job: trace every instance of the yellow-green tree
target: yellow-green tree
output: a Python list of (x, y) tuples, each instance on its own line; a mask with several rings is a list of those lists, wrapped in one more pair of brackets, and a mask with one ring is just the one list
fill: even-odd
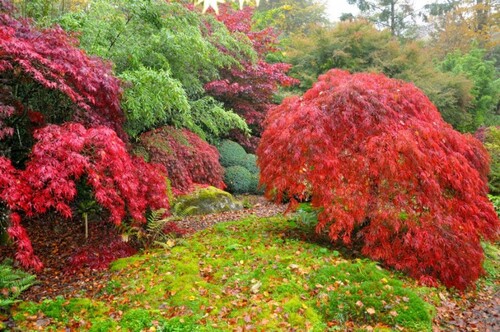
[(291, 75), (301, 80), (301, 92), (309, 89), (318, 76), (333, 68), (345, 69), (354, 72), (374, 72), (383, 73), (389, 77), (401, 79), (413, 83), (424, 91), (431, 100), (438, 108), (444, 119), (458, 129), (464, 131), (471, 131), (472, 119), (470, 111), (472, 100), (471, 90), (474, 85), (466, 76), (459, 72), (443, 72), (436, 69), (433, 63), (431, 55), (421, 42), (402, 43), (391, 35), (389, 30), (379, 31), (369, 22), (361, 20), (351, 22), (341, 22), (333, 28), (318, 28), (307, 36), (295, 36), (290, 39), (290, 45), (285, 53), (287, 57), (286, 62), (293, 64)]
[(454, 1), (443, 4), (438, 3), (427, 7), (429, 16), (427, 17), (433, 24), (432, 43), (435, 47), (436, 53), (442, 56), (456, 50), (467, 53), (476, 45), (487, 50), (500, 46), (500, 41), (499, 34), (500, 12), (494, 8), (495, 0), (463, 0), (459, 1)]

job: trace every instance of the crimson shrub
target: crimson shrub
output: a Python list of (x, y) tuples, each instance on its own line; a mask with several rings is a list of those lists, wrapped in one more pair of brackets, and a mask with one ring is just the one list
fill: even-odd
[(363, 254), (427, 282), (438, 279), (447, 286), (463, 289), (471, 285), (483, 273), (482, 262), (484, 257), (480, 242), (481, 238), (492, 240), (498, 238), (499, 222), (492, 205), (487, 198), (488, 155), (480, 142), (471, 136), (458, 133), (443, 121), (436, 108), (422, 92), (413, 85), (377, 74), (353, 74), (340, 70), (332, 70), (320, 77), (317, 83), (301, 97), (291, 97), (269, 113), (258, 152), (258, 161), (261, 171), (261, 183), (265, 185), (268, 196), (280, 200), (285, 196), (291, 198), (292, 206), (298, 200), (311, 198), (311, 205), (319, 210), (317, 232), (326, 231), (332, 241), (342, 240), (346, 244), (360, 245)]
[(81, 124), (67, 123), (62, 126), (50, 125), (35, 132), (34, 137), (38, 141), (33, 148), (30, 158), (24, 170), (15, 169), (7, 158), (0, 157), (0, 198), (12, 212), (8, 232), (11, 237), (15, 239), (18, 249), (15, 257), (26, 267), (32, 267), (38, 270), (43, 266), (35, 255), (27, 234), (21, 224), (21, 213), (28, 217), (54, 210), (68, 218), (72, 216), (70, 204), (77, 196), (77, 182), (85, 176), (87, 184), (91, 187), (97, 203), (109, 211), (111, 221), (118, 225), (127, 217), (131, 217), (135, 222), (142, 223), (146, 222), (145, 213), (148, 209), (168, 208), (165, 179), (166, 175), (156, 166), (145, 163), (142, 159), (130, 156), (127, 152), (125, 145), (111, 128), (103, 127), (86, 129)]
[(169, 179), (173, 190), (175, 194), (181, 194), (189, 192), (194, 188), (193, 184), (198, 184), (209, 185), (224, 189), (225, 185), (223, 181), (223, 169), (219, 162), (219, 154), (216, 148), (212, 146), (193, 133), (185, 129), (178, 129), (169, 126), (165, 126), (149, 132), (145, 133), (140, 136), (140, 145), (145, 149), (147, 154), (146, 158), (156, 163), (163, 165), (167, 170)]
[(292, 65), (284, 63), (269, 63), (265, 61), (266, 54), (276, 51), (278, 43), (277, 35), (271, 27), (260, 31), (252, 31), (252, 18), (253, 10), (250, 6), (240, 10), (235, 10), (228, 6), (221, 6), (220, 13), (216, 18), (225, 24), (229, 31), (246, 35), (250, 41), (258, 56), (257, 61), (242, 61), (241, 66), (221, 70), (220, 79), (206, 84), (205, 89), (208, 93), (224, 103), (227, 107), (231, 108), (245, 119), (249, 125), (253, 125), (259, 134), (261, 129), (261, 123), (270, 107), (274, 106), (273, 97), (280, 87), (298, 84), (298, 80), (285, 75)]

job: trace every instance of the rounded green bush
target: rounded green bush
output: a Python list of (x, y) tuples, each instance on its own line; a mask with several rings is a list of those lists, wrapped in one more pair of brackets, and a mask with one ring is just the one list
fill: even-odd
[(226, 168), (225, 172), (224, 181), (226, 183), (228, 191), (234, 193), (238, 194), (247, 193), (251, 191), (252, 179), (252, 175), (247, 169), (242, 166), (233, 166)]
[(261, 188), (259, 188), (259, 180), (260, 176), (259, 173), (255, 173), (257, 174), (252, 174), (251, 182), (249, 190), (250, 193), (256, 194), (260, 195), (264, 193), (264, 190)]
[(259, 173), (259, 169), (256, 162), (256, 156), (253, 154), (247, 154), (245, 158), (242, 161), (242, 162), (241, 166), (245, 167), (250, 173), (254, 175)]
[(220, 155), (220, 162), (223, 167), (242, 166), (247, 155), (246, 151), (244, 150), (242, 146), (235, 142), (228, 140), (223, 140), (218, 148)]

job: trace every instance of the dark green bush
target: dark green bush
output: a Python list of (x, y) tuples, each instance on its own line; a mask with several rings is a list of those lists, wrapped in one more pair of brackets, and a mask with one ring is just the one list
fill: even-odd
[(241, 166), (245, 167), (246, 169), (250, 171), (251, 174), (255, 174), (254, 175), (259, 173), (259, 169), (256, 162), (256, 156), (253, 154), (247, 154), (245, 158), (243, 160)]
[[(263, 192), (258, 189), (259, 177), (259, 169), (256, 163), (256, 156), (253, 154), (247, 154), (241, 145), (233, 141), (228, 140), (224, 140), (218, 147), (220, 155), (220, 162), (222, 166), (226, 168), (226, 172), (230, 177), (225, 176), (225, 182), (228, 187), (228, 191), (235, 193), (248, 193), (259, 194)], [(236, 179), (237, 171), (239, 175), (242, 171), (244, 179)], [(234, 186), (234, 181), (238, 181), (238, 183), (250, 183), (243, 186), (238, 185)], [(233, 170), (228, 173), (228, 168), (238, 167), (238, 171)], [(247, 176), (249, 173), (249, 179), (247, 182)], [(246, 172), (240, 170), (245, 168)], [(232, 180), (232, 183), (227, 182)]]
[(260, 176), (259, 173), (255, 173), (257, 174), (252, 174), (251, 181), (252, 179), (251, 184), (249, 189), (249, 193), (257, 194), (262, 195), (264, 192), (263, 188), (260, 188), (259, 185), (259, 180)]
[(227, 168), (226, 168), (225, 172), (224, 181), (226, 183), (228, 191), (237, 194), (247, 193), (251, 191), (252, 179), (252, 175), (247, 169), (242, 166), (232, 166)]
[(246, 151), (244, 150), (242, 146), (235, 142), (228, 140), (223, 140), (217, 147), (219, 151), (220, 155), (220, 162), (223, 167), (242, 166), (247, 155)]

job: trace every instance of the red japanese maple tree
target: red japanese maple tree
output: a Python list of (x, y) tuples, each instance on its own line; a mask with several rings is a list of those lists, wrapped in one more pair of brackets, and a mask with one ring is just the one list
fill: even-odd
[[(0, 97), (0, 138), (13, 132), (12, 123), (28, 125), (30, 121), (53, 123), (67, 121), (75, 121), (90, 125), (105, 125), (115, 130), (121, 137), (126, 138), (123, 129), (124, 115), (120, 107), (121, 92), (119, 79), (113, 76), (110, 65), (105, 63), (101, 59), (87, 55), (83, 50), (77, 48), (78, 41), (70, 37), (59, 27), (41, 30), (33, 27), (29, 20), (17, 20), (9, 15), (12, 8), (8, 6), (8, 2), (3, 1), (0, 5), (0, 75), (2, 82)], [(36, 103), (31, 100), (27, 102), (33, 96), (41, 100), (41, 93), (45, 93), (44, 98), (52, 98), (50, 105), (35, 109)]]
[(219, 154), (216, 148), (212, 146), (195, 134), (186, 129), (178, 129), (169, 126), (165, 126), (149, 132), (145, 133), (140, 136), (140, 144), (146, 151), (151, 161), (155, 163), (163, 165), (167, 170), (172, 188), (175, 194), (184, 194), (194, 189), (194, 184), (209, 185), (224, 189), (225, 185), (223, 181), (224, 172), (222, 167), (219, 162)]
[(226, 5), (221, 7), (217, 19), (225, 24), (230, 31), (245, 34), (250, 40), (258, 56), (257, 62), (253, 63), (250, 59), (241, 63), (241, 68), (233, 68), (222, 70), (220, 74), (220, 79), (206, 84), (205, 89), (208, 93), (223, 102), (246, 120), (248, 124), (255, 126), (256, 134), (260, 133), (262, 122), (269, 108), (273, 106), (273, 96), (280, 86), (288, 86), (299, 83), (297, 80), (286, 75), (291, 65), (284, 63), (269, 63), (264, 60), (268, 53), (275, 51), (278, 43), (277, 34), (270, 28), (258, 31), (252, 31), (251, 21), (253, 10), (250, 6), (237, 11)]
[(15, 257), (25, 266), (39, 269), (43, 266), (35, 255), (25, 230), (21, 225), (21, 215), (31, 216), (54, 210), (68, 218), (72, 216), (72, 210), (70, 204), (77, 197), (77, 184), (85, 175), (86, 182), (92, 190), (95, 200), (103, 207), (109, 211), (111, 221), (118, 225), (128, 216), (138, 223), (146, 222), (144, 215), (147, 209), (155, 209), (168, 208), (165, 179), (166, 175), (159, 167), (145, 163), (141, 158), (130, 157), (124, 144), (112, 129), (101, 127), (87, 129), (77, 123), (67, 123), (61, 126), (50, 125), (36, 131), (34, 136), (37, 141), (24, 170), (15, 169), (5, 157), (0, 157), (0, 198), (11, 211), (10, 225), (8, 229), (9, 235), (16, 240), (18, 249)]
[(160, 166), (151, 165), (129, 155), (121, 138), (127, 138), (122, 128), (124, 118), (120, 105), (121, 90), (118, 79), (112, 75), (110, 66), (97, 58), (90, 57), (76, 47), (77, 43), (59, 28), (41, 30), (33, 26), (29, 20), (18, 20), (11, 17), (12, 7), (8, 1), (0, 0), (0, 204), (7, 207), (9, 216), (8, 234), (14, 239), (17, 246), (16, 257), (23, 266), (39, 270), (43, 266), (35, 254), (26, 231), (20, 223), (23, 219), (55, 210), (66, 217), (72, 217), (72, 203), (77, 197), (77, 183), (85, 182), (92, 190), (95, 200), (109, 212), (111, 220), (116, 224), (129, 217), (136, 222), (145, 222), (144, 214), (149, 209), (169, 208), (166, 193), (165, 173)]
[(301, 97), (289, 98), (269, 113), (258, 151), (258, 161), (261, 171), (261, 182), (267, 189), (267, 196), (280, 201), (284, 196), (291, 198), (292, 205), (298, 200), (311, 199), (312, 206), (319, 209), (317, 232), (326, 231), (332, 241), (361, 245), (363, 254), (409, 274), (428, 283), (438, 279), (447, 286), (463, 289), (471, 285), (483, 272), (482, 263), (484, 256), (480, 242), (482, 238), (493, 240), (498, 238), (499, 220), (487, 196), (488, 155), (480, 142), (469, 135), (460, 134), (443, 121), (436, 108), (422, 92), (413, 85), (376, 74), (353, 74), (339, 70), (332, 70), (320, 77), (317, 83)]

